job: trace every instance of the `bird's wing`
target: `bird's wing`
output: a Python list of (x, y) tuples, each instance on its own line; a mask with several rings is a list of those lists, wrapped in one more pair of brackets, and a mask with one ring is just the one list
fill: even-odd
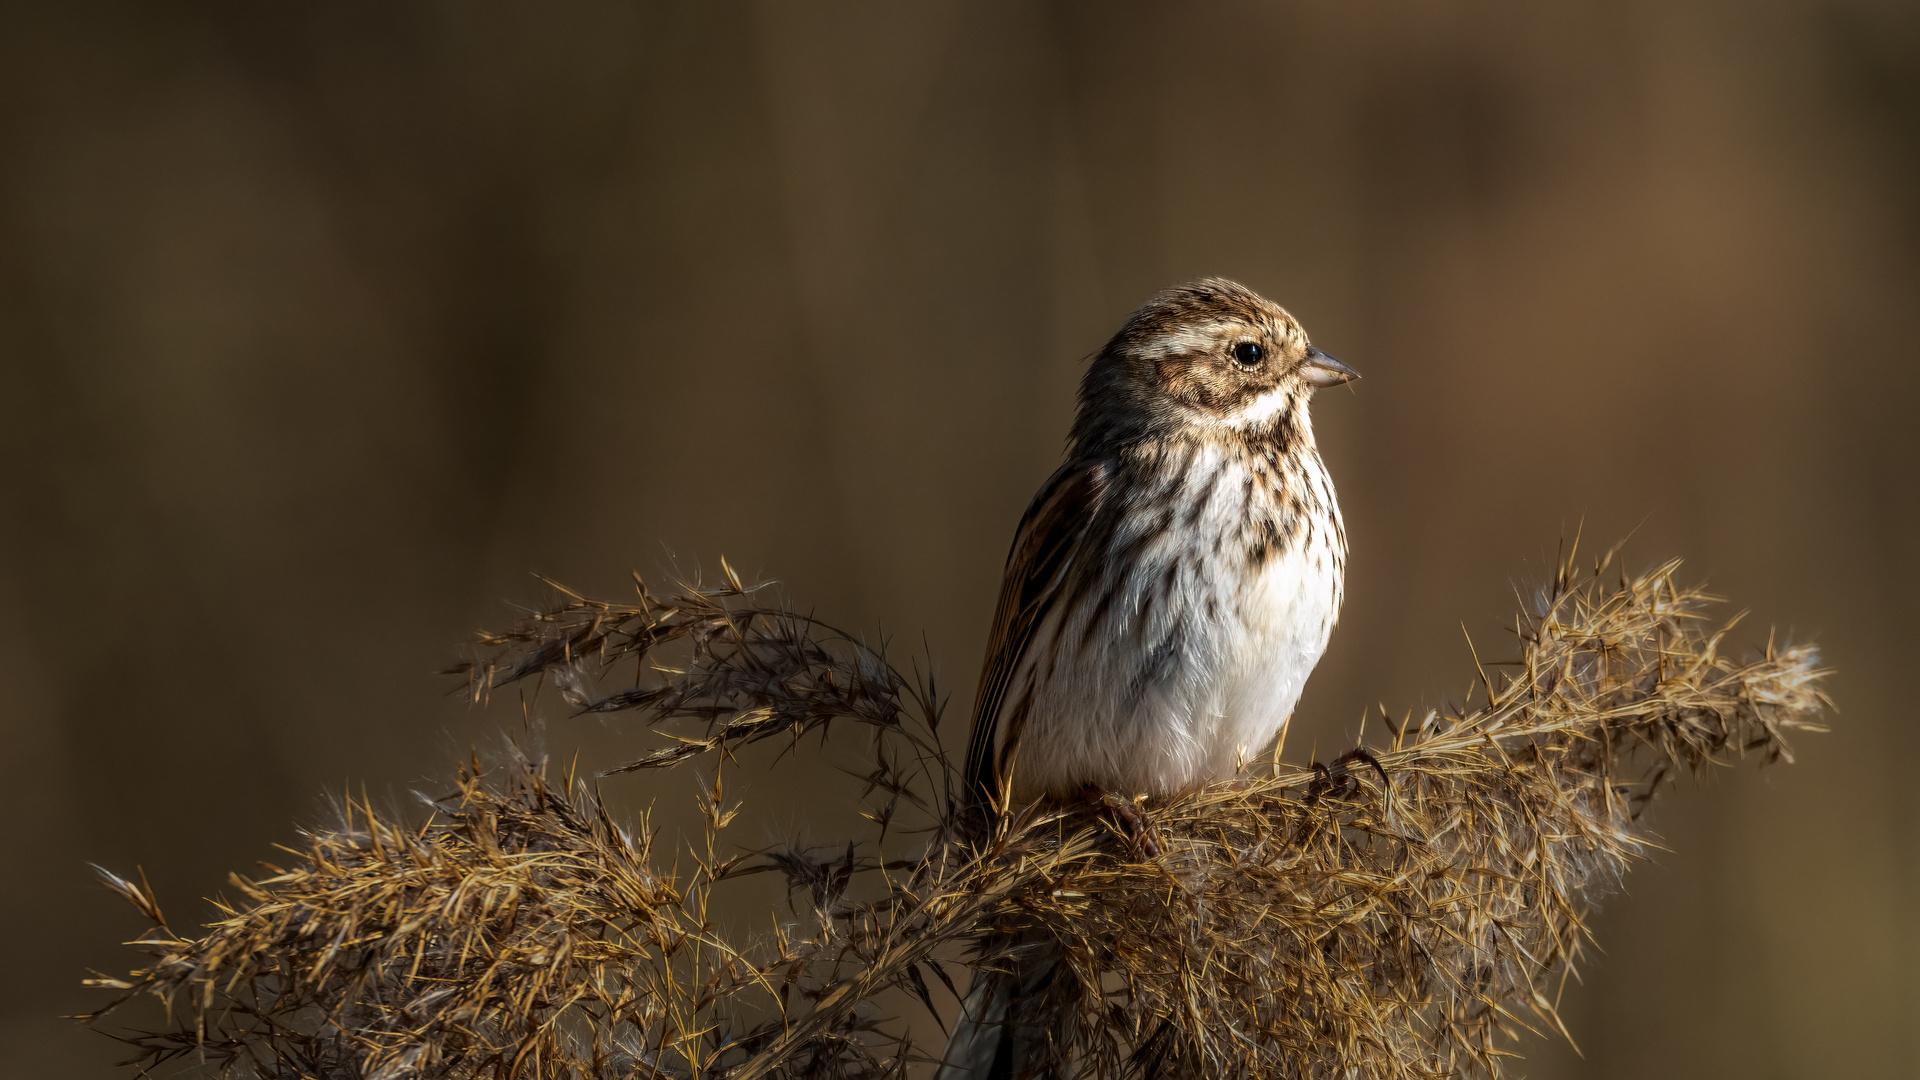
[(1108, 469), (1102, 462), (1070, 462), (1055, 473), (1034, 497), (1018, 529), (1010, 552), (976, 700), (966, 766), (967, 791), (975, 804), (984, 805), (997, 791), (995, 751), (996, 732), (1011, 683), (1037, 630), (1062, 592), (1075, 553), (1096, 514), (1107, 486)]

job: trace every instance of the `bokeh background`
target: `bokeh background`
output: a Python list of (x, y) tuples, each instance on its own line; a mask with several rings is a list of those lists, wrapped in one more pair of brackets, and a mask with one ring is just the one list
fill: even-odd
[[(0, 739), (9, 827), (0, 879), (0, 1075), (109, 1076), (119, 1048), (58, 1018), (98, 1000), (77, 986), (85, 968), (125, 969), (139, 919), (93, 883), (85, 864), (146, 868), (178, 924), (348, 784), (379, 794), (439, 785), (465, 745), (493, 741), (502, 718), (467, 709), (435, 675), (468, 634), (548, 595), (530, 572), (617, 594), (629, 572), (714, 571), (722, 554), (828, 620), (925, 644), (965, 708), (1009, 534), (1031, 491), (1057, 462), (1081, 359), (1157, 287), (1206, 273), (1233, 276), (1281, 301), (1366, 381), (1315, 406), (1353, 541), (1347, 613), (1303, 706), (1290, 756), (1349, 740), (1365, 707), (1413, 708), (1459, 698), (1473, 675), (1461, 628), (1495, 654), (1515, 601), (1578, 528), (1596, 549), (1631, 533), (1630, 564), (1676, 556), (1751, 614), (1750, 644), (1772, 628), (1825, 643), (1841, 713), (1791, 768), (1731, 770), (1675, 793), (1655, 817), (1669, 851), (1634, 873), (1597, 922), (1601, 954), (1565, 1004), (1580, 1050), (1533, 1038), (1520, 1072), (1536, 1078), (1920, 1075), (1920, 731), (1913, 714), (1920, 600), (1920, 9), (1876, 0), (1377, 3), (497, 3), (159, 4), (11, 2), (0, 15)], [(814, 785), (802, 758), (758, 789), (804, 826)], [(555, 723), (555, 751), (618, 754), (621, 733)], [(644, 806), (648, 781), (620, 777), (611, 792)]]

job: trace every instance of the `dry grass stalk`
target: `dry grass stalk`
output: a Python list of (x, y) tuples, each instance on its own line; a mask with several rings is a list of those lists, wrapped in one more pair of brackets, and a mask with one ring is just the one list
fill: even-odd
[[(1813, 728), (1824, 703), (1814, 649), (1796, 645), (1733, 661), (1701, 613), (1708, 597), (1675, 584), (1672, 564), (1632, 580), (1562, 572), (1517, 624), (1522, 660), (1499, 676), (1481, 670), (1485, 706), (1401, 724), (1390, 741), (1305, 770), (1276, 767), (1238, 787), (1208, 790), (1152, 810), (1166, 853), (1138, 864), (1103, 820), (1080, 810), (1030, 812), (985, 830), (953, 812), (934, 687), (896, 671), (881, 652), (792, 612), (755, 606), (739, 581), (616, 605), (576, 597), (482, 643), (483, 658), (464, 668), (476, 691), (545, 676), (581, 711), (637, 710), (672, 738), (629, 768), (656, 768), (853, 722), (872, 734), (868, 833), (829, 853), (735, 850), (722, 839), (734, 813), (717, 778), (703, 800), (706, 830), (684, 869), (663, 869), (647, 826), (620, 828), (587, 783), (519, 756), (484, 774), (477, 763), (414, 824), (350, 804), (340, 829), (308, 835), (288, 868), (248, 882), (200, 937), (172, 933), (144, 884), (108, 877), (157, 927), (138, 943), (154, 959), (124, 979), (96, 979), (125, 999), (148, 994), (169, 1003), (167, 1027), (131, 1038), (146, 1064), (183, 1056), (225, 1073), (266, 1077), (898, 1077), (927, 1057), (874, 999), (896, 990), (951, 1013), (956, 957), (1002, 925), (1041, 926), (1070, 974), (1050, 996), (1062, 1050), (1086, 1076), (1497, 1077), (1516, 1025), (1557, 1025), (1553, 1001), (1584, 946), (1583, 916), (1647, 842), (1634, 822), (1663, 777), (1741, 754), (1787, 758), (1786, 733)], [(798, 916), (752, 939), (723, 935), (708, 914), (719, 892), (756, 870), (779, 871), (808, 903)], [(885, 862), (881, 841), (903, 828), (928, 832), (923, 858)], [(632, 664), (630, 689), (594, 689)], [(680, 663), (648, 675), (676, 647)]]

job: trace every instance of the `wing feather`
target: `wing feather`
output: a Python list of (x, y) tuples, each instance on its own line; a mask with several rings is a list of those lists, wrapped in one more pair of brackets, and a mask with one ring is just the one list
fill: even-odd
[(1106, 488), (1107, 469), (1101, 462), (1070, 462), (1055, 473), (1038, 492), (1018, 527), (1009, 556), (975, 704), (965, 773), (968, 794), (977, 806), (989, 803), (998, 786), (995, 746), (1010, 686), (1036, 633), (1064, 590), (1063, 585)]

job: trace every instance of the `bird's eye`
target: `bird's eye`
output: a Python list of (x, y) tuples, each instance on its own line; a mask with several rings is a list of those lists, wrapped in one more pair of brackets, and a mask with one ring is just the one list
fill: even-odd
[(1263, 358), (1264, 352), (1262, 348), (1257, 342), (1244, 341), (1235, 345), (1232, 351), (1235, 362), (1244, 367), (1253, 367), (1258, 365)]

